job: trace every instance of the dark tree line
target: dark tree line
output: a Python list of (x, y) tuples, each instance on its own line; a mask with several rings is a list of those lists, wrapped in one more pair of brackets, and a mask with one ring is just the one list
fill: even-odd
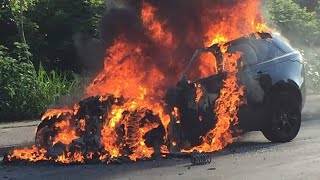
[[(78, 55), (76, 42), (87, 43), (85, 42), (94, 39), (99, 39), (99, 28), (100, 20), (103, 15), (105, 5), (104, 0), (34, 0), (22, 1), (22, 12), (21, 10), (21, 0), (3, 0), (0, 4), (0, 44), (12, 50), (14, 46), (13, 43), (16, 42), (24, 43), (21, 41), (19, 24), (23, 19), (24, 25), (24, 31), (26, 42), (30, 48), (29, 51), (33, 54), (31, 61), (37, 66), (41, 62), (46, 68), (51, 69), (70, 70), (80, 73), (83, 69), (84, 63)], [(23, 13), (22, 17), (20, 18), (21, 13)]]

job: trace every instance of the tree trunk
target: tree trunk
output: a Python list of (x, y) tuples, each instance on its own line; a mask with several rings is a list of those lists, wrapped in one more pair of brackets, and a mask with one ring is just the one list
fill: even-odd
[[(23, 14), (23, 8), (24, 0), (20, 0), (20, 30), (22, 43), (25, 45), (27, 45), (26, 39), (25, 38), (24, 29)], [(28, 61), (30, 61), (28, 53), (27, 54), (28, 50), (26, 46), (25, 49), (25, 54), (27, 58)]]

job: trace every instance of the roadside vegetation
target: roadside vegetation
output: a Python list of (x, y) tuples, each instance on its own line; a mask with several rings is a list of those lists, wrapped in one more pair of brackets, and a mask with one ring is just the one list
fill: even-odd
[[(35, 67), (32, 62), (28, 61), (25, 54), (9, 54), (7, 47), (0, 46), (0, 99), (0, 115), (1, 121), (25, 120), (29, 119), (38, 118), (45, 110), (48, 106), (58, 101), (61, 96), (67, 95), (80, 85), (80, 79), (79, 75), (73, 74), (69, 74), (66, 72), (55, 70), (46, 71), (40, 63), (36, 71)], [(17, 47), (14, 49), (18, 52), (24, 52), (22, 45), (17, 43)], [(28, 56), (32, 57), (30, 52)]]
[(0, 112), (0, 122), (6, 121), (29, 120), (39, 118), (48, 106), (57, 103), (60, 97), (67, 95), (81, 86), (87, 69), (80, 59), (75, 46), (76, 39), (97, 39), (99, 22), (104, 10), (104, 0), (79, 0), (75, 1), (71, 0), (62, 1), (50, 0), (45, 1), (41, 0), (5, 0), (0, 3)]
[[(0, 5), (0, 121), (14, 121), (38, 118), (49, 105), (57, 103), (61, 96), (69, 95), (73, 90), (78, 89), (84, 78), (89, 74), (89, 70), (96, 71), (103, 65), (92, 61), (91, 55), (95, 52), (87, 49), (97, 49), (104, 46), (100, 37), (99, 30), (100, 22), (104, 14), (105, 4), (104, 0), (32, 0), (3, 0)], [(308, 86), (310, 94), (320, 92), (320, 49), (320, 8), (318, 0), (269, 0), (265, 5), (268, 24), (280, 31), (283, 35), (289, 39), (293, 46), (302, 52), (306, 61), (306, 69), (308, 76)], [(86, 58), (90, 60), (88, 64)]]
[(319, 94), (320, 90), (320, 23), (320, 4), (318, 0), (311, 0), (307, 1), (303, 0), (271, 0), (266, 4), (267, 10), (267, 17), (269, 21), (269, 25), (276, 28), (279, 31), (286, 37), (288, 38), (293, 47), (299, 50), (302, 54), (305, 60), (307, 80), (308, 93), (312, 93)]

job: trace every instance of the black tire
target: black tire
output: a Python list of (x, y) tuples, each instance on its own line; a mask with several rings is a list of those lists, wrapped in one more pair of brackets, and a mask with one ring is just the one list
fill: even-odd
[(280, 91), (273, 95), (272, 97), (270, 111), (270, 118), (271, 120), (268, 127), (262, 131), (265, 137), (272, 142), (281, 143), (289, 142), (294, 139), (297, 135), (300, 129), (301, 123), (301, 108), (300, 103), (296, 95), (289, 91)]
[(44, 149), (48, 150), (52, 145), (52, 141), (50, 141), (50, 138), (52, 134), (55, 122), (53, 119), (45, 119), (39, 124), (36, 131), (35, 140), (35, 144), (38, 149), (38, 150), (43, 149)]

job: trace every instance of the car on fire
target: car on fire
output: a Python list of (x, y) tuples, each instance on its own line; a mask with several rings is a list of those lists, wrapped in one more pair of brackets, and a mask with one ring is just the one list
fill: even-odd
[[(228, 48), (227, 52), (232, 53), (241, 51), (242, 55), (240, 59), (242, 66), (240, 67), (237, 75), (239, 84), (243, 86), (245, 91), (244, 96), (247, 102), (240, 106), (238, 113), (239, 124), (234, 127), (234, 136), (238, 135), (236, 129), (241, 129), (242, 133), (250, 131), (261, 131), (267, 139), (273, 142), (288, 142), (294, 139), (297, 135), (300, 129), (301, 121), (301, 112), (303, 108), (306, 94), (304, 64), (301, 54), (292, 48), (280, 34), (274, 33), (254, 33), (232, 41), (225, 44)], [(219, 45), (214, 45), (210, 47), (197, 50), (176, 86), (168, 90), (165, 98), (169, 109), (178, 108), (180, 113), (180, 121), (177, 123), (172, 121), (170, 138), (181, 147), (185, 148), (182, 144), (187, 140), (189, 145), (193, 146), (201, 144), (201, 138), (211, 129), (215, 126), (216, 118), (213, 110), (214, 106), (214, 100), (218, 97), (223, 84), (225, 74), (219, 71), (211, 76), (190, 81), (188, 76), (188, 72), (195, 68), (196, 61), (199, 57), (201, 53), (208, 52), (212, 53), (218, 61), (222, 59)], [(200, 84), (203, 92), (205, 91), (202, 98), (198, 103), (194, 101), (196, 89), (195, 84)]]

